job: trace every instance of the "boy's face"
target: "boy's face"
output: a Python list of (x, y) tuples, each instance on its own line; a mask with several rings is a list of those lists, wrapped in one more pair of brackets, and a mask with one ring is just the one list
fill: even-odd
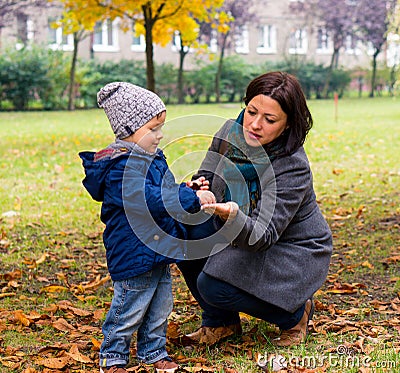
[(164, 124), (166, 117), (166, 113), (164, 110), (160, 115), (153, 118), (140, 128), (132, 135), (123, 140), (133, 142), (140, 146), (141, 148), (150, 153), (155, 153), (158, 146), (162, 138), (163, 138), (162, 127)]

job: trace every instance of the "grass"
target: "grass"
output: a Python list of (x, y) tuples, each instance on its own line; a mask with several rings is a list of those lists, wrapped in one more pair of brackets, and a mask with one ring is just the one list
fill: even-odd
[[(277, 352), (267, 340), (275, 328), (254, 318), (244, 318), (245, 335), (243, 340), (211, 349), (193, 350), (169, 346), (175, 357), (186, 358), (186, 366), (199, 364), (213, 371), (255, 372), (257, 353), (267, 358), (277, 353), (304, 361), (311, 358), (332, 359), (323, 363), (319, 371), (336, 372), (358, 372), (358, 367), (337, 359), (352, 356), (336, 354), (338, 346), (345, 345), (360, 358), (371, 358), (377, 371), (395, 371), (377, 366), (394, 361), (399, 368), (399, 326), (393, 313), (397, 310), (400, 287), (399, 261), (400, 219), (399, 197), (400, 183), (399, 149), (400, 143), (400, 106), (397, 98), (340, 99), (337, 119), (332, 101), (309, 101), (315, 124), (305, 145), (312, 166), (317, 197), (334, 235), (335, 249), (327, 282), (316, 297), (319, 303), (314, 327), (315, 331), (307, 345)], [(87, 318), (75, 314), (61, 302), (70, 301), (95, 315), (96, 311), (106, 312), (111, 296), (101, 239), (102, 226), (98, 218), (100, 205), (92, 200), (82, 186), (83, 170), (77, 153), (83, 150), (99, 150), (114, 140), (103, 110), (70, 112), (0, 112), (0, 285), (0, 357), (0, 372), (18, 372), (31, 366), (41, 373), (44, 367), (28, 358), (43, 346), (76, 343), (76, 334), (58, 331), (51, 327), (55, 317), (63, 317), (77, 328), (93, 326), (86, 337), (100, 340), (101, 317)], [(213, 105), (169, 106), (162, 145), (178, 181), (187, 179), (198, 167), (213, 133), (217, 130), (226, 118), (235, 118), (241, 108), (240, 104)], [(193, 314), (192, 318), (180, 326), (187, 332), (199, 325), (199, 310), (193, 303), (176, 271), (174, 287), (176, 303), (172, 319), (178, 322)], [(14, 312), (20, 308), (26, 315), (34, 311), (42, 315), (41, 320), (34, 319), (28, 326), (16, 321)], [(71, 372), (95, 371), (94, 365), (70, 366)], [(95, 344), (93, 340), (86, 349), (86, 354), (96, 361)], [(62, 286), (67, 290), (49, 291), (48, 285)], [(58, 304), (54, 314), (47, 309)]]

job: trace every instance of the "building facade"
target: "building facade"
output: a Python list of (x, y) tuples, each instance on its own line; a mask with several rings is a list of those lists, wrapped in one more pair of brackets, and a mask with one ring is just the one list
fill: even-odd
[[(329, 34), (318, 24), (318, 20), (308, 21), (302, 15), (291, 12), (290, 3), (302, 0), (255, 0), (253, 4), (257, 19), (250, 24), (242, 26), (236, 33), (230, 46), (226, 51), (226, 55), (238, 55), (251, 65), (270, 61), (275, 62), (290, 58), (297, 58), (326, 65), (330, 63), (333, 51), (332, 41)], [(42, 9), (28, 8), (16, 15), (12, 15), (6, 27), (2, 27), (0, 37), (1, 47), (10, 46), (21, 47), (26, 44), (33, 43), (44, 45), (67, 52), (73, 52), (73, 40), (72, 35), (66, 35), (61, 28), (51, 27), (63, 11), (55, 6)], [(132, 32), (122, 32), (120, 19), (97, 24), (94, 32), (79, 43), (78, 56), (85, 59), (95, 58), (101, 61), (108, 60), (118, 61), (122, 59), (137, 60), (145, 60), (145, 42), (143, 36), (138, 37)], [(355, 43), (349, 35), (344, 46), (340, 52), (339, 65), (349, 68), (370, 68), (372, 50), (361, 43)], [(179, 52), (177, 48), (179, 35), (171, 35), (171, 43), (164, 47), (154, 45), (154, 60), (157, 64), (171, 63), (177, 66), (179, 62)], [(379, 55), (380, 62), (386, 62), (388, 58), (399, 59), (398, 43), (395, 49), (392, 45)], [(185, 69), (191, 69), (194, 65), (197, 55), (194, 51), (189, 53), (185, 60)], [(218, 46), (216, 40), (212, 39), (209, 43), (209, 53), (213, 54), (218, 53)]]

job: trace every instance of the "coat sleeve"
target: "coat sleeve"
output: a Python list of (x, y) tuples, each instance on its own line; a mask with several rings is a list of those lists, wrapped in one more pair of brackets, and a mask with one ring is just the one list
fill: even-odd
[(240, 211), (234, 220), (226, 224), (224, 229), (235, 237), (231, 240), (233, 246), (239, 247), (254, 252), (267, 250), (280, 239), (282, 235), (291, 223), (303, 202), (310, 187), (312, 188), (312, 177), (308, 162), (304, 152), (304, 156), (292, 155), (276, 160), (276, 166), (270, 168), (263, 174), (261, 182), (263, 190), (261, 198), (250, 217)]

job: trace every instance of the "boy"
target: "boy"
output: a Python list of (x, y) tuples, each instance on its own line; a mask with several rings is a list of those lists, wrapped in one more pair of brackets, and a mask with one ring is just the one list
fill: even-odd
[(99, 355), (101, 373), (124, 373), (129, 359), (129, 351), (132, 334), (137, 330), (137, 358), (147, 364), (153, 364), (156, 372), (174, 372), (179, 366), (170, 359), (166, 350), (166, 337), (167, 319), (173, 307), (171, 280), (168, 264), (184, 258), (184, 240), (186, 236), (184, 226), (178, 222), (178, 217), (199, 211), (202, 204), (215, 201), (214, 195), (206, 190), (195, 191), (183, 184), (177, 184), (158, 145), (163, 136), (161, 130), (166, 117), (166, 107), (157, 95), (143, 88), (124, 82), (113, 82), (102, 88), (97, 95), (98, 105), (104, 109), (116, 138), (115, 142), (97, 153), (89, 152), (80, 152), (86, 176), (83, 183), (93, 199), (102, 202), (101, 219), (105, 226), (103, 240), (106, 250), (107, 263), (114, 287), (113, 301), (102, 328), (104, 336)]

